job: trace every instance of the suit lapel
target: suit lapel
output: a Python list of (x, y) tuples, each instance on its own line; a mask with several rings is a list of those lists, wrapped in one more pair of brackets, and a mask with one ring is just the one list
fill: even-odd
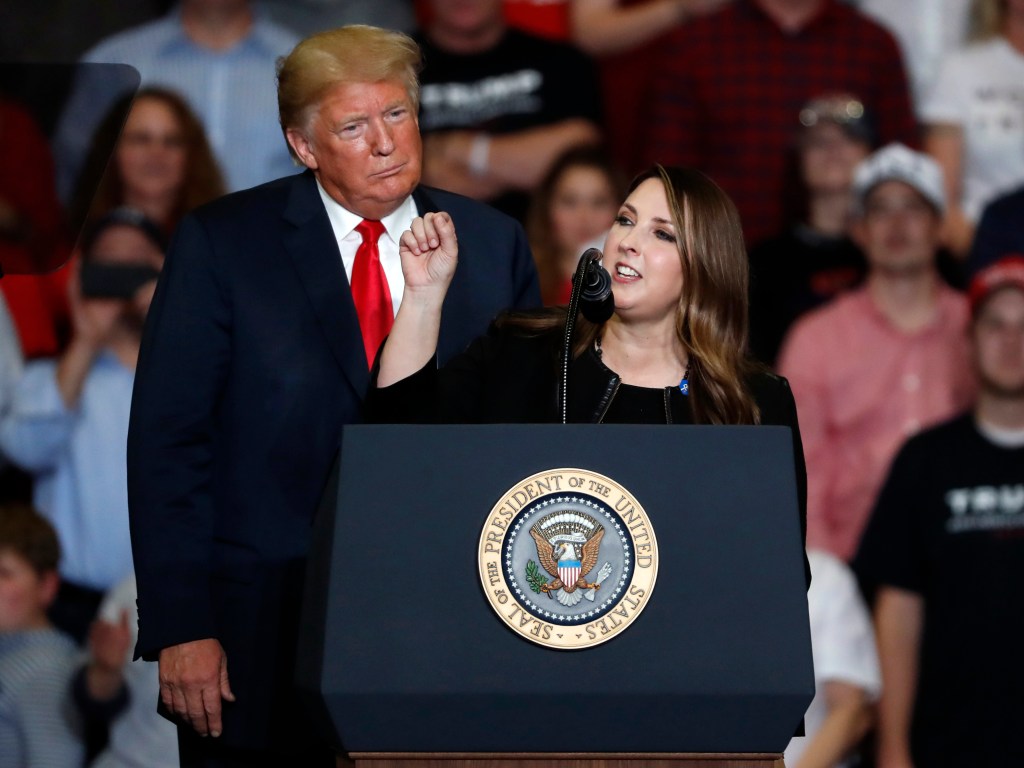
[(284, 240), (287, 252), (299, 276), (332, 353), (349, 383), (360, 398), (364, 397), (369, 383), (369, 375), (357, 315), (335, 237), (311, 172), (307, 171), (297, 177), (284, 212), (284, 218), (288, 225)]
[(422, 186), (417, 186), (413, 192), (413, 198), (416, 205), (419, 217), (428, 212), (437, 212), (440, 210), (436, 203), (430, 195), (426, 188)]

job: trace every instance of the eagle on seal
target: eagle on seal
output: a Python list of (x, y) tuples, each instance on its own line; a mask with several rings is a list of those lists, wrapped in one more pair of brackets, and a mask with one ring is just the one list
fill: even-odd
[(559, 512), (547, 516), (533, 525), (529, 531), (537, 546), (538, 558), (543, 569), (555, 579), (543, 585), (540, 590), (552, 598), (552, 592), (562, 591), (558, 596), (559, 602), (565, 605), (575, 605), (583, 595), (582, 591), (576, 594), (577, 590), (600, 589), (600, 582), (586, 582), (585, 576), (596, 566), (605, 528), (588, 515), (576, 512)]

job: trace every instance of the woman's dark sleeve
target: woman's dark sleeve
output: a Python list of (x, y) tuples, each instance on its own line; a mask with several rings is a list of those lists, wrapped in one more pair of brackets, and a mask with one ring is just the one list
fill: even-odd
[(371, 373), (371, 382), (363, 406), (364, 420), (370, 423), (404, 423), (421, 424), (437, 422), (436, 404), (437, 400), (437, 379), (438, 375), (436, 357), (432, 357), (423, 368), (409, 376), (387, 387), (377, 387), (380, 354), (377, 363)]
[(479, 421), (487, 394), (486, 382), (490, 369), (501, 356), (499, 339), (493, 330), (489, 334), (473, 341), (465, 351), (453, 358), (439, 371), (434, 357), (419, 371), (387, 387), (377, 388), (380, 354), (371, 375), (371, 384), (364, 403), (364, 419), (371, 423), (474, 423)]

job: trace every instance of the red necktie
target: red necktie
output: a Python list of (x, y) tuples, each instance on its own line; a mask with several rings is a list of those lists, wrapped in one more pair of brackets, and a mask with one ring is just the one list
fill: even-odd
[(362, 236), (362, 242), (357, 249), (350, 284), (352, 294), (358, 316), (368, 364), (372, 366), (380, 344), (390, 331), (394, 318), (391, 297), (386, 278), (379, 257), (378, 240), (385, 229), (381, 221), (363, 220), (355, 229)]

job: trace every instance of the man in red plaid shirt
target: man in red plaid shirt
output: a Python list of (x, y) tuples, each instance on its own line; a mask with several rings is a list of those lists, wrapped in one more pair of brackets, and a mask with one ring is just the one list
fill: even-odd
[(787, 167), (794, 130), (794, 117), (806, 101), (820, 93), (838, 91), (857, 94), (867, 109), (877, 118), (877, 131), (881, 144), (898, 141), (916, 148), (919, 142), (905, 73), (897, 42), (888, 31), (838, 0), (736, 0), (719, 11), (681, 26), (668, 41), (656, 76), (648, 145), (649, 161), (696, 167), (709, 174), (731, 195), (739, 208), (748, 244), (778, 233), (785, 225), (783, 217)]

